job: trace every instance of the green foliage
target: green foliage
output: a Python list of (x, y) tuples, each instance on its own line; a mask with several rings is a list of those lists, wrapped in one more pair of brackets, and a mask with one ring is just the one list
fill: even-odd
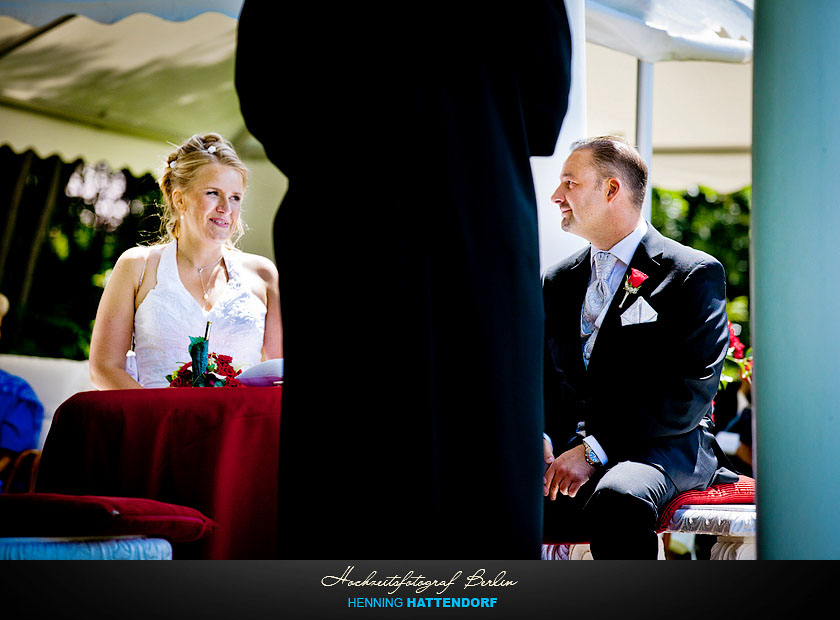
[(703, 251), (715, 257), (723, 264), (727, 279), (728, 310), (730, 321), (741, 326), (741, 341), (749, 343), (749, 261), (751, 188), (728, 194), (719, 194), (707, 187), (693, 187), (682, 192), (652, 188), (652, 202), (651, 223), (663, 234), (679, 242)]
[[(10, 299), (11, 309), (3, 323), (0, 351), (24, 355), (84, 359), (88, 358), (93, 320), (107, 278), (120, 254), (127, 249), (147, 240), (158, 229), (159, 221), (155, 215), (160, 196), (156, 181), (149, 175), (136, 179), (124, 170), (125, 185), (122, 197), (130, 207), (121, 219), (106, 219), (97, 215), (95, 206), (80, 197), (69, 196), (65, 190), (80, 162), (62, 164), (61, 184), (35, 265), (28, 297), (24, 302), (21, 298), (27, 264), (47, 201), (46, 187), (56, 160), (34, 157), (15, 223), (6, 268), (0, 276), (0, 290)], [(0, 189), (0, 224), (7, 222), (11, 193), (20, 169), (21, 157), (5, 147), (0, 150), (0, 175), (5, 194)]]

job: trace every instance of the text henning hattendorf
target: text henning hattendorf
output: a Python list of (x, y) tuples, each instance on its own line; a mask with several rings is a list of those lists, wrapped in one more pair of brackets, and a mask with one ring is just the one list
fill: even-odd
[[(355, 566), (348, 566), (342, 576), (326, 576), (322, 578), (321, 584), (326, 587), (344, 584), (350, 587), (379, 587), (392, 588), (387, 594), (395, 594), (401, 587), (414, 588), (416, 593), (422, 593), (431, 588), (442, 588), (434, 593), (442, 594), (462, 576), (463, 571), (459, 570), (448, 580), (442, 580), (430, 579), (421, 574), (414, 575), (414, 571), (409, 571), (403, 576), (395, 575), (376, 579), (377, 571), (373, 570), (363, 580), (354, 580), (349, 577)], [(465, 578), (464, 589), (477, 586), (492, 587), (506, 587), (515, 585), (519, 582), (506, 579), (506, 571), (502, 571), (491, 579), (485, 579), (485, 569), (478, 569), (476, 572)]]

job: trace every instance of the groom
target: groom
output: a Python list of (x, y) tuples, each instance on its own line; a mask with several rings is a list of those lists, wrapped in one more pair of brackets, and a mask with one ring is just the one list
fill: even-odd
[(619, 138), (603, 137), (576, 142), (562, 170), (561, 183), (551, 198), (561, 210), (563, 229), (591, 241), (589, 247), (547, 270), (543, 285), (546, 322), (545, 403), (546, 427), (545, 442), (544, 542), (590, 542), (593, 558), (657, 558), (656, 526), (660, 511), (679, 493), (737, 479), (733, 473), (719, 466), (711, 424), (712, 405), (728, 344), (724, 270), (715, 258), (664, 237), (646, 222), (641, 212), (647, 181), (647, 167), (637, 150)]

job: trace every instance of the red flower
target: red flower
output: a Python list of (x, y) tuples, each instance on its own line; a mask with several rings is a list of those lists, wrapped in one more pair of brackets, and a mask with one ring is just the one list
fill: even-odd
[(734, 327), (730, 321), (729, 324), (729, 348), (732, 349), (732, 356), (737, 359), (743, 359), (744, 355), (745, 346), (736, 335)]
[(238, 373), (233, 367), (226, 363), (219, 363), (216, 369), (216, 373), (225, 377), (230, 378), (235, 377)]
[(221, 354), (214, 354), (216, 358), (217, 361), (221, 363), (230, 364), (233, 360), (234, 359), (230, 356)]
[[(741, 380), (751, 384), (752, 382), (753, 356), (751, 352), (741, 341), (737, 334), (737, 327), (728, 321), (729, 341), (725, 359), (736, 366), (740, 375)], [(721, 375), (719, 390), (724, 388), (734, 379), (727, 374), (726, 367)]]
[(649, 276), (642, 272), (634, 268), (631, 268), (631, 274), (628, 276), (627, 283), (630, 287), (634, 288), (638, 288)]
[(185, 372), (187, 373), (180, 374), (172, 379), (169, 387), (192, 387), (191, 374), (190, 372)]
[(622, 308), (629, 294), (637, 294), (641, 285), (649, 277), (645, 274), (635, 268), (631, 268), (631, 273), (626, 276), (624, 287), (625, 294), (618, 307)]

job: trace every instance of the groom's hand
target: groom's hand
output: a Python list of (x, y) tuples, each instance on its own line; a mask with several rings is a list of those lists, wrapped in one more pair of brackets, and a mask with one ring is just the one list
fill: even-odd
[(544, 437), (544, 462), (549, 466), (554, 460), (553, 447), (550, 441)]
[(548, 496), (553, 502), (559, 493), (573, 498), (579, 489), (588, 481), (596, 469), (587, 463), (584, 454), (585, 446), (582, 444), (562, 453), (551, 462), (545, 476), (544, 496)]
[[(549, 466), (552, 464), (555, 458), (553, 452), (553, 446), (551, 442), (544, 436), (543, 442), (544, 452), (544, 459), (546, 471), (547, 476)], [(544, 484), (544, 496), (548, 494), (548, 486), (547, 479), (545, 476), (543, 480)]]

